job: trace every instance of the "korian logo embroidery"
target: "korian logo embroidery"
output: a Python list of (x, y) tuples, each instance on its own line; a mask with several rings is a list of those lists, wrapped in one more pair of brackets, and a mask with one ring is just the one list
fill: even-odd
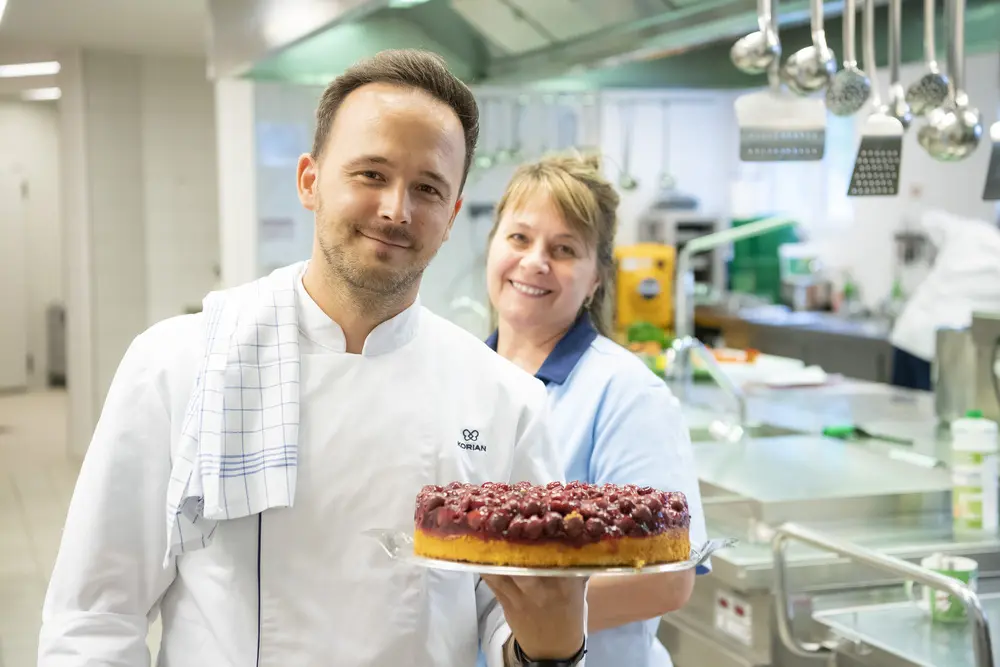
[(478, 430), (472, 429), (463, 429), (462, 434), (463, 441), (456, 442), (459, 448), (469, 451), (477, 451), (486, 452), (486, 445), (478, 443), (479, 434)]

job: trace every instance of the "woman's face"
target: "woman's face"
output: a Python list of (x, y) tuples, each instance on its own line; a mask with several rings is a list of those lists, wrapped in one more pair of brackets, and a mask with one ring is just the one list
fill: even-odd
[(500, 219), (496, 233), (489, 248), (487, 264), (487, 285), (490, 299), (501, 320), (516, 330), (530, 329), (557, 332), (565, 330), (573, 323), (586, 299), (592, 295), (598, 286), (598, 276), (594, 251), (581, 234), (570, 227), (550, 197), (540, 194), (529, 197), (517, 206), (508, 208)]

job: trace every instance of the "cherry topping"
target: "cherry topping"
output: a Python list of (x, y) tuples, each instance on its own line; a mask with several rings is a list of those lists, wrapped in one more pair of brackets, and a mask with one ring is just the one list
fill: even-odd
[(445, 497), (439, 493), (435, 492), (427, 496), (424, 502), (425, 511), (429, 512), (445, 504)]
[(586, 532), (592, 537), (598, 538), (604, 534), (606, 525), (601, 519), (595, 518), (589, 518), (585, 524)]
[(510, 517), (505, 511), (501, 510), (491, 514), (487, 525), (489, 532), (496, 534), (502, 533), (506, 529), (510, 522)]
[(527, 520), (519, 516), (517, 516), (511, 520), (506, 532), (507, 536), (514, 539), (519, 538), (523, 536)]
[(470, 528), (474, 530), (479, 530), (485, 519), (483, 513), (478, 509), (473, 509), (467, 516), (467, 521)]
[(652, 522), (653, 517), (649, 508), (644, 505), (638, 505), (631, 514), (632, 519), (641, 524), (647, 524)]
[(562, 527), (563, 521), (561, 515), (556, 512), (548, 512), (544, 519), (545, 534), (550, 537), (556, 535)]
[(670, 503), (670, 508), (677, 512), (682, 512), (686, 510), (686, 506), (684, 502), (678, 498), (674, 498)]
[(651, 512), (655, 513), (661, 510), (663, 506), (659, 499), (654, 496), (650, 495), (644, 499), (644, 504), (649, 508)]
[(623, 516), (618, 519), (615, 523), (616, 527), (624, 534), (628, 534), (636, 527), (636, 523), (631, 517), (627, 516)]
[(573, 513), (563, 519), (563, 528), (567, 535), (571, 537), (578, 537), (583, 533), (585, 525), (584, 519), (581, 515)]
[(534, 540), (538, 539), (542, 535), (544, 528), (544, 522), (539, 516), (533, 516), (527, 520), (524, 532), (524, 536), (529, 539)]
[(531, 498), (521, 503), (520, 508), (520, 513), (526, 517), (532, 517), (536, 515), (541, 515), (542, 509), (540, 502), (536, 498)]

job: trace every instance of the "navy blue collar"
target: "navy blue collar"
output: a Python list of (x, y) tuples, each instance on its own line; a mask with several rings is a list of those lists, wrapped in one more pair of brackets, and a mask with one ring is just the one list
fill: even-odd
[[(589, 314), (585, 312), (577, 319), (573, 325), (562, 337), (534, 376), (546, 383), (563, 384), (589, 347), (592, 342), (597, 338), (598, 334), (592, 323)], [(494, 331), (486, 340), (486, 344), (496, 352), (499, 332)]]

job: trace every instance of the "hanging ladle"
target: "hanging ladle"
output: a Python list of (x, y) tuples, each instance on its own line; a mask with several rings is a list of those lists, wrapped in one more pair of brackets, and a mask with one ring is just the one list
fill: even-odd
[[(623, 149), (621, 171), (618, 183), (619, 187), (625, 191), (630, 191), (635, 190), (638, 186), (638, 182), (631, 174), (629, 168), (630, 157), (632, 138), (632, 114), (633, 110), (631, 104), (623, 104), (619, 108), (619, 112), (622, 122), (622, 133)], [(624, 111), (627, 105), (629, 111), (627, 117)]]
[(663, 99), (661, 103), (662, 153), (661, 157), (662, 163), (662, 168), (659, 185), (662, 190), (669, 191), (674, 189), (676, 181), (669, 168), (670, 162), (670, 152), (669, 148), (670, 144), (670, 131), (669, 112), (670, 104), (669, 100)]
[(924, 0), (924, 56), (929, 72), (911, 85), (906, 92), (906, 100), (915, 116), (923, 116), (944, 104), (948, 97), (949, 89), (949, 81), (947, 76), (940, 71), (936, 59), (935, 36), (935, 0)]
[(826, 107), (835, 115), (845, 117), (859, 112), (871, 95), (871, 81), (868, 75), (858, 67), (855, 39), (856, 13), (856, 0), (845, 0), (845, 7), (843, 17), (843, 43), (844, 57), (843, 68), (834, 74), (826, 91)]
[(738, 40), (731, 49), (730, 54), (731, 61), (741, 71), (748, 74), (760, 74), (766, 72), (771, 63), (781, 55), (781, 45), (772, 22), (772, 0), (757, 0), (758, 30)]
[(913, 114), (905, 98), (905, 93), (900, 80), (902, 6), (902, 0), (889, 0), (889, 24), (888, 28), (890, 79), (887, 110), (889, 114), (899, 120), (905, 131), (912, 122)]
[(791, 55), (786, 61), (782, 69), (782, 78), (790, 90), (801, 96), (809, 95), (824, 88), (838, 69), (835, 55), (826, 42), (824, 27), (824, 13), (823, 0), (810, 0), (810, 13), (812, 37), (812, 45), (804, 48)]
[(934, 158), (941, 161), (959, 161), (971, 155), (979, 144), (983, 131), (979, 109), (969, 106), (968, 94), (962, 89), (964, 78), (964, 24), (965, 0), (949, 0), (951, 32), (949, 39), (947, 58), (949, 74), (952, 85), (952, 93), (944, 105), (933, 110), (927, 115), (928, 123), (918, 131), (918, 143)]

